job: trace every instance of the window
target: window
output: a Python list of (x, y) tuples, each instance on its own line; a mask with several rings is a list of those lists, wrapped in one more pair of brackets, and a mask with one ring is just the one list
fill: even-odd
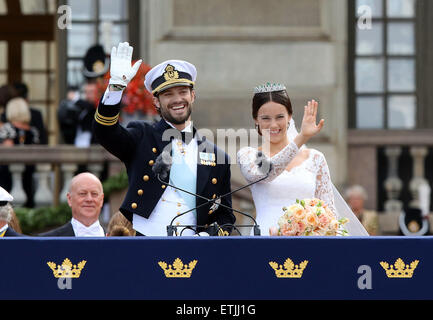
[[(349, 103), (351, 107), (349, 113), (349, 127), (360, 129), (412, 129), (417, 127), (417, 94), (416, 55), (416, 0), (351, 0), (349, 8), (350, 12), (349, 37), (349, 60), (350, 64), (349, 81)], [(371, 16), (371, 24), (362, 22)]]
[(10, 1), (0, 0), (0, 85), (22, 82), (27, 85), (29, 105), (42, 113), (45, 126), (52, 132), (52, 116), (55, 109), (55, 90), (56, 76), (55, 69), (57, 61), (55, 50), (53, 23), (54, 15), (56, 11), (56, 0), (32, 0)]
[(79, 86), (85, 81), (82, 73), (83, 63), (83, 57), (85, 56), (87, 49), (96, 44), (101, 44), (104, 48), (106, 53), (109, 54), (112, 47), (122, 41), (130, 41), (129, 31), (130, 21), (129, 16), (130, 4), (136, 1), (112, 0), (100, 0), (96, 1), (82, 0), (68, 0), (67, 3), (71, 8), (72, 16), (72, 28), (67, 30), (66, 45), (66, 69), (67, 73), (66, 82), (68, 86)]

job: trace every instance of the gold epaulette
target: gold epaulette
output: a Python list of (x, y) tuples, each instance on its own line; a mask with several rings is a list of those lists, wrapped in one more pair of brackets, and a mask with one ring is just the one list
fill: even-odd
[(117, 123), (119, 116), (119, 114), (116, 115), (111, 117), (102, 116), (97, 110), (95, 114), (95, 120), (100, 124), (106, 126), (111, 126)]

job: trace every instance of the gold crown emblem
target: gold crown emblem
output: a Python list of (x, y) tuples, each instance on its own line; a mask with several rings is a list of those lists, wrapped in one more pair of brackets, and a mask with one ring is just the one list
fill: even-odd
[(229, 236), (229, 232), (224, 230), (221, 228), (219, 228), (218, 231), (218, 236)]
[(73, 265), (70, 260), (66, 258), (61, 265), (57, 265), (55, 263), (51, 262), (47, 262), (47, 264), (52, 270), (55, 278), (79, 278), (81, 274), (81, 272), (84, 267), (86, 263), (86, 260), (83, 260), (76, 265)]
[(381, 261), (380, 264), (385, 270), (388, 278), (412, 278), (414, 270), (415, 270), (419, 262), (419, 260), (415, 260), (410, 263), (410, 265), (406, 265), (401, 258), (399, 258), (395, 261), (394, 265), (390, 265), (386, 262)]
[(178, 71), (175, 70), (174, 66), (168, 64), (165, 69), (166, 72), (162, 75), (164, 75), (164, 79), (167, 81), (175, 79), (178, 79), (179, 77)]
[(281, 278), (301, 278), (304, 270), (308, 264), (308, 260), (306, 260), (302, 261), (299, 265), (295, 265), (291, 259), (287, 258), (283, 265), (279, 265), (278, 263), (272, 261), (268, 263), (275, 271), (276, 277)]
[(158, 263), (160, 267), (164, 270), (164, 273), (167, 278), (190, 278), (192, 273), (192, 271), (195, 267), (197, 263), (197, 260), (195, 260), (191, 261), (188, 265), (184, 265), (181, 259), (180, 258), (176, 258), (172, 265), (168, 265), (168, 267), (167, 268), (167, 263), (160, 261)]

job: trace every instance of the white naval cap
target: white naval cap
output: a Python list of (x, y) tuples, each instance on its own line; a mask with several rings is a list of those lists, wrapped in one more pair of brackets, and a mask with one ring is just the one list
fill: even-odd
[(145, 74), (145, 86), (148, 91), (155, 95), (166, 89), (177, 86), (194, 86), (197, 74), (196, 67), (192, 64), (186, 61), (178, 60), (167, 60), (154, 67)]
[(4, 206), (5, 205), (9, 202), (13, 201), (13, 199), (12, 195), (8, 193), (5, 189), (0, 186), (0, 206)]

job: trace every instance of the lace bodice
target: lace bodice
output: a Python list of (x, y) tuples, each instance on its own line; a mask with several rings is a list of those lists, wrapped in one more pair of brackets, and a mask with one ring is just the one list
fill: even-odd
[[(282, 207), (295, 203), (296, 199), (311, 198), (319, 198), (326, 202), (331, 210), (336, 214), (332, 184), (328, 167), (324, 155), (320, 152), (314, 149), (309, 149), (309, 154), (307, 159), (297, 166), (293, 167), (290, 171), (285, 170), (290, 161), (296, 156), (298, 149), (294, 143), (291, 143), (273, 157), (269, 159), (272, 164), (272, 169), (268, 178), (258, 183), (251, 186), (251, 190), (256, 209), (256, 219), (260, 227), (262, 235), (269, 235), (269, 228), (277, 225), (278, 218), (283, 214)], [(242, 173), (246, 180), (250, 182), (257, 180), (265, 176), (259, 169), (256, 163), (257, 155), (257, 149), (249, 147), (240, 149), (237, 155), (237, 159)]]
[[(237, 156), (237, 162), (240, 166), (241, 171), (243, 175), (248, 182), (252, 182), (260, 179), (265, 177), (267, 174), (261, 171), (257, 164), (257, 154), (258, 150), (254, 148), (250, 147), (244, 147), (238, 151)], [(270, 162), (272, 166), (271, 171), (268, 178), (262, 181), (265, 182), (270, 182), (283, 172), (291, 160), (295, 157), (299, 150), (297, 146), (294, 142), (291, 142), (277, 154), (270, 158)]]

